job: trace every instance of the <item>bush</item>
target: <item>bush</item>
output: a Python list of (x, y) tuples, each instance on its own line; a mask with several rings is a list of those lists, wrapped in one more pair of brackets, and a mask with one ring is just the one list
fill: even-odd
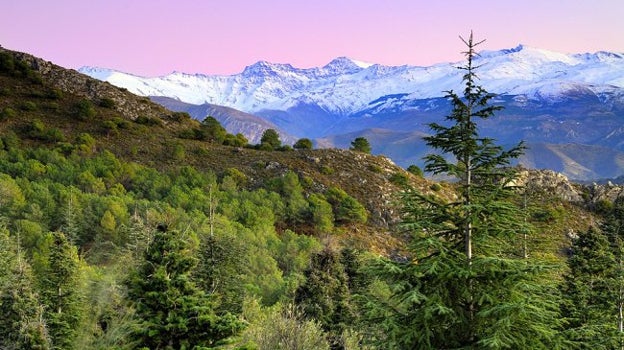
[(410, 165), (409, 167), (408, 165), (407, 171), (418, 177), (423, 177), (424, 175), (424, 174), (421, 168), (415, 165)]
[(191, 118), (191, 116), (186, 112), (174, 112), (171, 116), (170, 114), (170, 119), (171, 119), (177, 122), (180, 122), (184, 120), (190, 120)]
[(99, 102), (99, 106), (104, 108), (108, 108), (110, 109), (114, 108), (116, 104), (115, 101), (109, 98), (102, 98)]
[(350, 150), (365, 153), (370, 154), (372, 149), (370, 144), (368, 140), (366, 138), (362, 137), (358, 137), (352, 141)]
[(139, 116), (133, 121), (138, 124), (149, 126), (162, 126), (162, 122), (163, 121), (158, 118), (149, 117), (143, 116)]
[(261, 138), (261, 149), (269, 149), (273, 150), (278, 149), (281, 145), (281, 140), (279, 139), (279, 135), (276, 130), (272, 129), (268, 129), (263, 132), (263, 134)]
[(4, 107), (0, 113), (0, 120), (2, 120), (15, 117), (17, 114), (15, 110), (9, 107)]
[(313, 148), (313, 144), (311, 140), (307, 138), (302, 138), (298, 140), (297, 140), (295, 144), (293, 146), (294, 149), (311, 149)]
[(20, 109), (24, 111), (34, 111), (38, 109), (37, 105), (33, 102), (31, 101), (25, 101), (20, 104)]
[(389, 181), (397, 185), (402, 186), (406, 186), (408, 183), (408, 178), (406, 174), (404, 173), (398, 172), (393, 174), (392, 174), (389, 179)]
[(93, 118), (97, 113), (97, 112), (93, 104), (88, 99), (83, 99), (73, 105), (72, 110), (72, 114), (77, 118), (81, 120), (87, 120)]
[(327, 191), (326, 196), (328, 202), (332, 205), (336, 222), (345, 224), (348, 223), (365, 223), (368, 218), (367, 210), (354, 198), (349, 195), (343, 190), (336, 187), (332, 187)]

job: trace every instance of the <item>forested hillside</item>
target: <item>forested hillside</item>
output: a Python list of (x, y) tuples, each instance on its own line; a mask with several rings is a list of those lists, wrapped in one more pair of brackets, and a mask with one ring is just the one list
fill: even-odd
[[(461, 184), (426, 181), (417, 169), (407, 172), (383, 158), (356, 151), (295, 149), (281, 145), (279, 138), (267, 133), (257, 145), (249, 145), (242, 135), (230, 135), (212, 118), (198, 123), (185, 114), (167, 111), (149, 100), (25, 54), (0, 49), (0, 310), (0, 348), (13, 349), (279, 349), (534, 348), (535, 343), (560, 349), (589, 344), (619, 344), (618, 319), (621, 247), (618, 226), (622, 205), (611, 196), (598, 196), (588, 188), (550, 181), (538, 173), (524, 172), (518, 187), (500, 188), (510, 173), (496, 171), (503, 164), (488, 145), (477, 159), (486, 165), (474, 177), (483, 191), (474, 194), (472, 203), (461, 202), (467, 193)], [(458, 250), (457, 220), (475, 219), (476, 248), (468, 266)], [(528, 331), (542, 332), (535, 342), (523, 342)], [(469, 330), (456, 331), (468, 319), (479, 320)], [(432, 166), (431, 171), (462, 170), (461, 164), (454, 168)], [(517, 318), (509, 316), (520, 308), (528, 311)], [(601, 292), (585, 286), (598, 283)], [(486, 289), (497, 293), (467, 293)]]

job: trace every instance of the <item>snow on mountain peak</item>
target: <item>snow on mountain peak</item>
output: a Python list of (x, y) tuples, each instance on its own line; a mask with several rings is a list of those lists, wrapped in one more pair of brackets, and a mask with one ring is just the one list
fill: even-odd
[(356, 73), (372, 65), (359, 61), (353, 60), (347, 57), (342, 56), (334, 59), (320, 69), (326, 72), (330, 72), (336, 74), (351, 74)]
[[(395, 67), (364, 63), (345, 57), (338, 57), (322, 67), (312, 68), (296, 68), (289, 64), (279, 64), (261, 61), (246, 67), (242, 73), (226, 76), (176, 73), (157, 78), (144, 78), (104, 69), (81, 68), (81, 72), (145, 96), (169, 96), (188, 103), (199, 104), (207, 102), (234, 108), (251, 113), (266, 110), (284, 110), (300, 104), (313, 104), (329, 112), (345, 115), (358, 112), (380, 97), (396, 94), (407, 94), (415, 98), (433, 98), (443, 96), (443, 91), (456, 90), (461, 87), (461, 72), (454, 67), (458, 64), (439, 64), (428, 67), (406, 66)], [(601, 52), (590, 54), (564, 54), (523, 45), (519, 45), (513, 48), (495, 51), (483, 51), (478, 58), (481, 67), (478, 72), (481, 84), (495, 94), (524, 94), (535, 96), (542, 89), (551, 96), (566, 86), (557, 82), (624, 87), (624, 54)]]

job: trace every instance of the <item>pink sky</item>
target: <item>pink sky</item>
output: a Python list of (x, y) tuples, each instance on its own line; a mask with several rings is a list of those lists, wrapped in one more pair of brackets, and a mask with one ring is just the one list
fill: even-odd
[(624, 0), (428, 0), (188, 0), (5, 0), (0, 6), (0, 45), (6, 48), (28, 52), (68, 68), (78, 68), (85, 65), (105, 67), (145, 76), (165, 75), (173, 71), (212, 74), (235, 74), (259, 60), (290, 64), (303, 68), (324, 65), (337, 56), (346, 56), (358, 60), (389, 65), (425, 65), (462, 59), (459, 53), (463, 48), (457, 35), (467, 35), (472, 28), (476, 36), (488, 40), (481, 48), (493, 50), (514, 47), (520, 43), (534, 47), (568, 53), (596, 52), (600, 50), (624, 52)]

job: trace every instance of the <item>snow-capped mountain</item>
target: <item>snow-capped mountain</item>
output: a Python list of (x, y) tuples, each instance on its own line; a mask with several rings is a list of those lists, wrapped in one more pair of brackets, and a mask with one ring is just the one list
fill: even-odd
[[(323, 138), (318, 145), (346, 147), (343, 135), (366, 135), (372, 139), (379, 139), (380, 145), (373, 144), (373, 151), (383, 152), (401, 165), (419, 164), (424, 144), (419, 138), (405, 137), (405, 133), (420, 134), (429, 132), (427, 123), (442, 120), (450, 107), (443, 97), (448, 90), (462, 91), (462, 71), (456, 68), (464, 62), (442, 63), (426, 67), (412, 66), (387, 66), (365, 63), (342, 57), (320, 67), (303, 69), (287, 64), (277, 64), (261, 61), (245, 68), (241, 73), (227, 76), (178, 73), (157, 77), (143, 77), (101, 68), (81, 68), (81, 72), (143, 96), (164, 96), (192, 105), (208, 104), (225, 106), (262, 117), (292, 137)], [(494, 120), (488, 120), (481, 128), (488, 136), (509, 144), (524, 140), (535, 145), (535, 152), (549, 153), (546, 158), (528, 151), (524, 162), (532, 166), (552, 168), (576, 179), (620, 176), (624, 170), (624, 54), (608, 52), (565, 54), (520, 45), (511, 49), (481, 52), (477, 59), (479, 83), (489, 91), (500, 95), (498, 101), (506, 107)], [(591, 157), (593, 151), (610, 154), (610, 165)], [(165, 107), (177, 108), (172, 102)], [(575, 144), (567, 149), (560, 145)], [(198, 120), (206, 116), (194, 115)], [(397, 134), (394, 139), (388, 132)], [(375, 136), (382, 131), (383, 137)]]
[[(411, 99), (422, 99), (442, 96), (444, 91), (461, 88), (461, 71), (455, 68), (463, 63), (443, 63), (427, 67), (409, 66), (385, 66), (377, 64), (365, 64), (341, 56), (322, 67), (305, 69), (296, 68), (288, 64), (277, 64), (261, 61), (245, 68), (241, 73), (228, 76), (190, 74), (175, 72), (165, 76), (147, 78), (106, 69), (85, 67), (79, 71), (95, 78), (123, 87), (134, 93), (145, 96), (167, 96), (187, 103), (198, 104), (208, 103), (226, 106), (250, 113), (255, 113), (264, 110), (287, 110), (302, 103), (316, 105), (333, 114), (342, 115), (351, 115), (368, 108), (370, 102), (383, 96), (408, 93)], [(556, 95), (581, 85), (588, 85), (598, 93), (609, 86), (624, 87), (624, 54), (601, 52), (590, 54), (563, 54), (519, 45), (512, 49), (482, 52), (476, 63), (482, 66), (479, 70), (480, 83), (492, 92), (500, 94), (536, 96)]]

